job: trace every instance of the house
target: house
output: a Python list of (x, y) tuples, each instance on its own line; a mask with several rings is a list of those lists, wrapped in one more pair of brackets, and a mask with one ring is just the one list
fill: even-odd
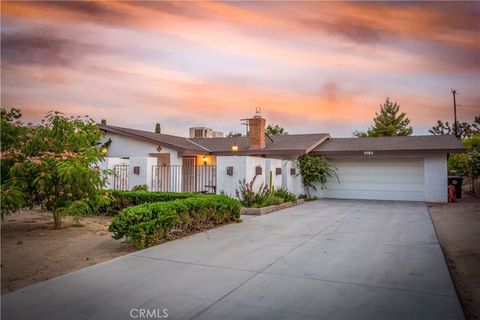
[(219, 131), (216, 131), (210, 128), (204, 127), (192, 127), (190, 128), (189, 129), (189, 137), (192, 138), (220, 138), (224, 137), (224, 133)]
[(103, 168), (113, 169), (116, 174), (109, 182), (111, 189), (129, 189), (136, 185), (146, 184), (152, 191), (195, 192), (224, 193), (234, 195), (240, 180), (250, 181), (255, 177), (255, 188), (271, 182), (276, 188), (283, 187), (297, 194), (305, 193), (295, 161), (299, 155), (310, 154), (327, 157), (337, 170), (340, 182), (335, 179), (327, 182), (325, 189), (318, 187), (314, 195), (320, 198), (363, 199), (447, 202), (447, 160), (450, 153), (464, 152), (464, 146), (452, 135), (364, 138), (333, 138), (327, 133), (297, 134), (271, 137), (265, 134), (265, 119), (257, 114), (246, 120), (248, 133), (247, 137), (188, 138), (108, 125), (98, 125), (106, 134), (104, 139), (111, 141)]

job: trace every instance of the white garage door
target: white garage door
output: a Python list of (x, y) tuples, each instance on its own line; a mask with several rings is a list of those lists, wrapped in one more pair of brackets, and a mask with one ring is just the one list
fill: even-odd
[(330, 159), (331, 163), (338, 169), (339, 183), (335, 179), (330, 179), (327, 184), (323, 194), (325, 198), (361, 199), (394, 200), (424, 201), (424, 163), (423, 158), (370, 159), (360, 158), (354, 159)]

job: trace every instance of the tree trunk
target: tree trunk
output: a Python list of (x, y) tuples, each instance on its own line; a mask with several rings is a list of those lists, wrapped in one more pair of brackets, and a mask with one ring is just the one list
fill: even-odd
[(304, 189), (305, 189), (306, 197), (307, 199), (311, 199), (310, 191), (308, 186), (305, 186)]
[(54, 229), (58, 229), (57, 230), (61, 228), (61, 214), (59, 210), (55, 209), (52, 210), (54, 221)]

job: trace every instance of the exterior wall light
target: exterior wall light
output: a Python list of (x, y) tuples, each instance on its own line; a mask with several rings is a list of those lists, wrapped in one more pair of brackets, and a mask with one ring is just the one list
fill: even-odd
[(139, 175), (140, 173), (140, 166), (134, 166), (133, 168), (133, 172), (135, 175)]
[(202, 163), (203, 161), (204, 165), (207, 165), (208, 160), (209, 159), (205, 156), (202, 157)]
[(231, 146), (231, 149), (233, 152), (237, 152), (238, 151), (238, 147), (236, 143), (235, 143)]

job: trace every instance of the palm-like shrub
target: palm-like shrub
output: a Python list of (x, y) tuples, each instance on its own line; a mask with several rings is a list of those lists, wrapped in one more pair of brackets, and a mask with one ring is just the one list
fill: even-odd
[(273, 195), (282, 199), (284, 203), (285, 202), (291, 202), (297, 200), (297, 196), (286, 189), (284, 188), (274, 189)]

